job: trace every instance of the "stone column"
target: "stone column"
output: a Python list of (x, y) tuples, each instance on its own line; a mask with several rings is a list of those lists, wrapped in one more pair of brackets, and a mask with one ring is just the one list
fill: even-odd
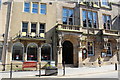
[(119, 65), (120, 63), (120, 44), (119, 40), (120, 42), (119, 38), (115, 40), (117, 40), (116, 48), (117, 46), (117, 59)]
[(59, 43), (57, 55), (58, 55), (58, 67), (61, 68), (62, 68), (62, 35), (59, 34), (58, 37), (59, 35)]
[(24, 53), (23, 61), (27, 61), (27, 45), (25, 43), (24, 48), (24, 52), (23, 55)]
[(38, 62), (41, 62), (41, 47), (39, 47), (38, 50)]
[(63, 69), (62, 62), (62, 43), (61, 45), (62, 41), (62, 35), (60, 34), (58, 34), (59, 40), (59, 44), (57, 54), (58, 59), (57, 57), (58, 60), (57, 61), (58, 72), (58, 76), (62, 76), (63, 75), (63, 71), (62, 67)]
[(31, 32), (31, 22), (28, 22), (28, 36)]
[(39, 30), (40, 26), (39, 28), (40, 25), (38, 21), (37, 24), (37, 28), (36, 33), (39, 37)]
[(81, 41), (82, 36), (80, 35), (78, 38), (78, 44), (79, 42), (78, 47), (78, 67), (82, 67), (82, 47), (81, 43), (82, 39)]

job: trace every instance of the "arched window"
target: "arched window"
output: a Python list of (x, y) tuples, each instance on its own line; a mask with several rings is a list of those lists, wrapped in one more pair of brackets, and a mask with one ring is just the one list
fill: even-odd
[(2, 58), (2, 56), (3, 44), (4, 43), (0, 42), (0, 61)]
[(33, 43), (29, 43), (31, 44), (28, 44), (27, 51), (27, 60), (37, 60), (37, 48), (38, 48), (37, 44)]
[(52, 51), (50, 50), (52, 50), (50, 45), (48, 44), (43, 44), (41, 48), (41, 60), (52, 60)]
[(12, 54), (12, 60), (23, 60), (23, 54), (24, 50), (23, 52), (24, 47), (22, 43), (16, 42), (18, 43), (14, 43), (13, 45)]

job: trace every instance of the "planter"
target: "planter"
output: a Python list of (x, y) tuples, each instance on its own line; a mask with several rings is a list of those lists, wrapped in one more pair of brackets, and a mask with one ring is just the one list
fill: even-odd
[(54, 76), (52, 75), (57, 76), (58, 70), (57, 68), (46, 68), (45, 71), (45, 75), (49, 76), (51, 75)]

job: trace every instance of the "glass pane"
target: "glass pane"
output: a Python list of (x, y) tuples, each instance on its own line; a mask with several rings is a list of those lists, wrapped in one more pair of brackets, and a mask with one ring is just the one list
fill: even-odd
[(44, 33), (45, 29), (45, 24), (40, 24), (40, 32), (38, 33)]
[(63, 13), (63, 17), (67, 17), (67, 13)]
[(38, 13), (38, 3), (33, 3), (32, 9), (32, 13)]
[(30, 3), (24, 3), (24, 12), (30, 12)]
[(44, 30), (40, 30), (40, 33), (44, 33)]
[(32, 12), (33, 13), (38, 13), (38, 9), (34, 9), (33, 7)]
[(87, 24), (86, 17), (87, 19), (86, 15), (86, 11), (83, 10), (82, 14), (83, 22), (83, 27), (87, 27)]
[(41, 10), (41, 14), (46, 14), (46, 10), (42, 9)]
[(28, 23), (24, 23), (23, 21), (22, 26), (22, 32), (27, 32), (28, 27)]
[(29, 8), (25, 8), (24, 11), (25, 12), (29, 12), (31, 10)]
[(110, 16), (107, 16), (107, 28), (110, 29), (110, 24), (111, 26), (110, 20)]
[(45, 24), (40, 24), (40, 29), (45, 29)]
[(103, 17), (103, 24), (105, 30), (106, 28), (106, 16), (105, 15), (101, 16)]
[(41, 8), (43, 9), (46, 9), (46, 4), (41, 4)]
[(64, 8), (63, 9), (63, 13), (67, 13), (66, 14), (68, 13), (68, 9)]
[(67, 18), (65, 17), (63, 17), (63, 24), (67, 24)]
[(31, 24), (31, 32), (35, 32), (36, 34), (36, 24)]
[(73, 25), (73, 18), (69, 18), (69, 25)]
[(108, 6), (108, 1), (106, 0), (102, 0), (102, 5), (104, 5)]
[(90, 11), (88, 11), (88, 27), (92, 27), (92, 12)]
[(29, 7), (31, 5), (29, 3), (25, 3), (25, 7)]
[(69, 15), (68, 13), (69, 17), (73, 17), (73, 9), (68, 9)]
[(27, 29), (22, 29), (22, 32), (27, 32)]
[[(91, 56), (95, 53), (92, 52), (95, 51), (93, 49), (94, 45), (93, 47), (93, 42), (88, 42), (88, 55), (90, 56)], [(90, 54), (91, 55), (89, 55), (89, 54)]]
[(37, 3), (33, 3), (33, 7), (32, 5), (33, 8), (38, 8), (38, 4)]
[(36, 29), (36, 24), (31, 24), (31, 28), (33, 29)]
[(46, 14), (46, 4), (41, 4), (41, 8), (40, 13), (42, 14)]
[(93, 21), (94, 25), (93, 23), (95, 29), (96, 27), (97, 29), (97, 13), (93, 12)]

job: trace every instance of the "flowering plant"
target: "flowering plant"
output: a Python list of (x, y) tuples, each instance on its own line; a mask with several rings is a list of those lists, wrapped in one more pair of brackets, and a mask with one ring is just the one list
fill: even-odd
[(52, 65), (48, 64), (46, 64), (45, 67), (47, 69), (56, 69), (56, 67)]

